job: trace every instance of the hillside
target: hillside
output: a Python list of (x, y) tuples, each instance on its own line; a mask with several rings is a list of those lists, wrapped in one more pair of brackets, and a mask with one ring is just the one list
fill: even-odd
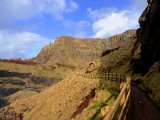
[(97, 39), (89, 38), (76, 38), (63, 36), (56, 39), (55, 43), (54, 43), (43, 48), (41, 52), (39, 54), (34, 60), (34, 62), (41, 63), (45, 64), (47, 67), (51, 69), (62, 68), (73, 71), (78, 70), (85, 72), (87, 71), (87, 69), (92, 63), (98, 65), (96, 64), (100, 64), (99, 59), (101, 58), (103, 51), (107, 50), (111, 51), (119, 48), (123, 42), (124, 42), (130, 39), (131, 36), (135, 33), (133, 29), (122, 34), (113, 36), (113, 37), (104, 39), (96, 38)]
[(54, 73), (51, 71), (46, 70), (41, 66), (37, 64), (30, 64), (29, 62), (21, 61), (6, 61), (5, 62), (4, 60), (0, 62), (0, 108), (6, 106), (15, 101), (18, 99), (26, 98), (42, 91), (47, 87), (58, 82), (62, 79), (58, 73)]
[[(73, 114), (77, 109), (77, 108), (81, 102), (82, 103), (85, 99), (85, 97), (91, 94), (93, 94), (93, 96), (87, 100), (91, 102), (94, 98), (95, 99), (92, 103), (92, 105), (101, 100), (104, 100), (108, 98), (111, 94), (108, 92), (94, 91), (97, 89), (98, 85), (98, 80), (94, 79), (89, 79), (81, 77), (69, 77), (67, 78), (61, 82), (45, 90), (39, 94), (37, 94), (29, 98), (16, 101), (8, 107), (1, 110), (0, 118), (3, 119), (4, 112), (6, 117), (7, 115), (9, 119), (15, 119), (15, 113), (17, 117), (18, 120), (20, 114), (23, 115), (23, 119), (26, 120), (31, 119), (33, 120), (39, 118), (40, 120), (44, 120), (49, 119), (47, 120), (57, 119), (62, 120), (67, 119), (71, 119), (71, 118)], [(93, 117), (91, 116), (95, 113), (91, 113), (90, 117)], [(84, 117), (88, 117), (90, 116), (86, 116)]]
[[(95, 38), (97, 39), (87, 38), (76, 38), (64, 36), (58, 38), (54, 43), (44, 47), (36, 58), (32, 59), (35, 64), (27, 68), (20, 66), (24, 69), (20, 69), (17, 64), (10, 63), (8, 68), (9, 63), (1, 62), (1, 68), (2, 72), (7, 71), (27, 73), (31, 70), (32, 75), (54, 78), (54, 77), (63, 78), (55, 84), (51, 83), (51, 86), (45, 87), (38, 93), (34, 93), (30, 96), (24, 97), (20, 95), (22, 99), (14, 101), (9, 105), (0, 109), (0, 119), (8, 118), (8, 119), (22, 119), (26, 120), (30, 119), (33, 120), (38, 118), (41, 120), (66, 120), (70, 119), (81, 120), (92, 120), (96, 119), (100, 120), (104, 117), (103, 110), (109, 111), (111, 105), (112, 105), (120, 91), (121, 83), (116, 83), (112, 81), (104, 81), (108, 84), (103, 89), (104, 84), (102, 79), (92, 79), (76, 75), (77, 72), (84, 73), (85, 75), (92, 74), (100, 75), (107, 72), (112, 72), (125, 73), (132, 77), (132, 86), (134, 86), (131, 91), (131, 97), (136, 96), (130, 101), (135, 104), (130, 109), (131, 111), (138, 110), (129, 114), (129, 118), (140, 118), (146, 120), (147, 117), (152, 120), (152, 115), (148, 114), (150, 109), (146, 106), (152, 104), (152, 108), (158, 112), (155, 113), (157, 118), (159, 118), (159, 111), (158, 107), (160, 106), (160, 88), (159, 84), (160, 80), (160, 64), (159, 66), (160, 58), (159, 54), (160, 44), (159, 39), (160, 31), (158, 22), (160, 19), (159, 10), (160, 10), (158, 1), (154, 0), (154, 2), (149, 1), (148, 7), (145, 10), (140, 18), (140, 28), (137, 30), (130, 30), (118, 35), (113, 36), (109, 38), (103, 39)], [(0, 80), (6, 82), (5, 85), (8, 83), (2, 79), (3, 75), (2, 73)], [(47, 83), (46, 81), (42, 81), (43, 85)], [(33, 83), (36, 81), (29, 80)], [(138, 112), (143, 109), (142, 113)], [(39, 77), (36, 82), (40, 80)], [(20, 82), (24, 81), (22, 78)]]
[[(99, 111), (105, 104), (112, 105), (116, 97), (112, 92), (117, 89), (114, 93), (118, 94), (119, 86), (112, 84), (115, 87), (113, 91), (102, 90), (98, 88), (100, 81), (99, 79), (92, 79), (81, 77), (76, 76), (75, 72), (79, 71), (83, 72), (87, 74), (94, 71), (99, 72), (99, 68), (103, 65), (101, 59), (115, 52), (130, 46), (125, 45), (129, 44), (133, 45), (135, 37), (135, 30), (131, 30), (122, 34), (113, 36), (113, 37), (106, 39), (87, 39), (67, 37), (61, 37), (57, 39), (55, 43), (45, 47), (41, 52), (34, 60), (34, 65), (17, 64), (17, 62), (6, 61), (0, 62), (1, 66), (0, 69), (4, 71), (7, 76), (4, 79), (2, 73), (0, 76), (1, 81), (7, 81), (5, 79), (10, 79), (11, 84), (15, 78), (18, 82), (20, 81), (24, 81), (24, 85), (18, 86), (19, 90), (12, 93), (7, 96), (6, 97), (11, 104), (7, 107), (1, 109), (1, 119), (4, 119), (4, 117), (9, 116), (9, 118), (14, 119), (13, 115), (17, 117), (22, 117), (25, 119), (34, 119), (38, 117), (42, 119), (58, 119), (60, 120), (73, 118), (77, 119), (84, 118), (84, 119), (91, 118), (97, 114), (97, 110)], [(18, 74), (27, 74), (28, 77), (23, 77), (24, 79), (18, 77)], [(45, 86), (49, 81), (49, 85), (56, 83), (49, 88)], [(6, 82), (1, 84), (6, 88), (9, 85)], [(28, 86), (32, 85), (32, 89), (30, 90), (25, 86), (29, 85)], [(13, 85), (11, 85), (6, 89), (10, 90)], [(81, 104), (86, 106), (81, 110)], [(8, 73), (15, 74), (15, 76), (10, 76)], [(65, 76), (63, 78), (64, 74), (68, 74), (69, 77)], [(37, 78), (32, 79), (32, 76), (37, 76)], [(41, 92), (39, 93), (36, 92), (37, 88)], [(77, 51), (73, 50), (75, 48), (79, 48)], [(76, 62), (70, 62), (70, 60), (74, 60)], [(56, 80), (60, 80), (65, 79), (59, 82)], [(68, 106), (71, 108), (68, 111)], [(2, 94), (4, 91), (2, 89)], [(81, 111), (80, 113), (77, 111)]]
[[(118, 75), (126, 75), (132, 79), (130, 88), (131, 92), (129, 108), (125, 118), (128, 120), (160, 120), (160, 53), (160, 23), (159, 25), (160, 17), (160, 1), (156, 0), (148, 0), (148, 5), (142, 14), (139, 19), (140, 27), (136, 30), (129, 30), (121, 34), (115, 35), (109, 38), (77, 38), (66, 36), (62, 36), (57, 38), (54, 43), (51, 44), (44, 47), (36, 57), (30, 60), (0, 60), (0, 120), (80, 120), (101, 120), (109, 112), (111, 107), (117, 98), (125, 82), (120, 80), (115, 80), (105, 73), (115, 73), (116, 79)], [(119, 105), (118, 112), (122, 108)], [(119, 113), (117, 112), (115, 116), (116, 118)], [(124, 98), (120, 99), (122, 103)], [(93, 75), (97, 76), (99, 77), (93, 77)]]
[(159, 1), (156, 0), (149, 2), (148, 5), (142, 14), (139, 19), (140, 27), (128, 42), (124, 43), (119, 49), (120, 50), (116, 50), (111, 53), (106, 55), (101, 58), (101, 65), (99, 70), (99, 74), (105, 71), (114, 71), (123, 72), (127, 73), (132, 76), (132, 83), (139, 87), (144, 91), (146, 92), (150, 99), (155, 102), (157, 106), (160, 106), (160, 88), (159, 84), (160, 80), (160, 63), (159, 65), (160, 59), (160, 53), (159, 55), (160, 48), (160, 44), (159, 40), (160, 36), (160, 27), (158, 22), (160, 19), (160, 15), (158, 14), (160, 11), (159, 5)]

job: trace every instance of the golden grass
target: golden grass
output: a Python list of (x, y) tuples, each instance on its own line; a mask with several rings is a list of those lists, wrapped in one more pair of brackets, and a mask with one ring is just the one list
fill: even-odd
[(83, 110), (81, 114), (77, 115), (77, 117), (73, 120), (90, 120), (97, 119), (102, 116), (100, 114), (101, 109), (105, 106), (110, 106), (114, 103), (115, 99), (111, 94), (109, 91), (105, 90), (98, 90), (96, 93), (96, 97), (91, 101), (88, 107)]
[(17, 100), (18, 100), (30, 97), (36, 94), (38, 92), (27, 90), (28, 89), (24, 90), (21, 90), (7, 97), (9, 103), (11, 103)]
[[(97, 88), (96, 92), (96, 96), (90, 101), (89, 106), (82, 111), (75, 119), (78, 120), (83, 120), (92, 119), (95, 115), (98, 119), (100, 110), (105, 106), (103, 105), (112, 105), (115, 99), (110, 90), (98, 90), (99, 84), (99, 79), (91, 79), (83, 77), (78, 77), (72, 73), (72, 75), (69, 71), (70, 76), (65, 79), (62, 81), (56, 84), (51, 86), (40, 93), (34, 94), (36, 93), (28, 90), (23, 90), (16, 93), (7, 98), (11, 100), (8, 102), (13, 102), (10, 106), (15, 108), (15, 111), (18, 113), (24, 111), (24, 120), (36, 120), (37, 118), (40, 120), (69, 120), (78, 107), (83, 101), (86, 96), (90, 93), (91, 89), (96, 88)], [(51, 77), (55, 77), (56, 75), (54, 74), (59, 74), (56, 76), (59, 76), (64, 73), (62, 73), (51, 71), (44, 70), (41, 66), (28, 66), (16, 64), (9, 63), (5, 64), (0, 62), (0, 69), (5, 70), (7, 70), (17, 72), (29, 73), (29, 72), (35, 75)], [(66, 69), (61, 68), (57, 69), (60, 71), (64, 71)], [(18, 97), (21, 100), (17, 100)], [(28, 111), (25, 110), (27, 109)]]
[(30, 111), (26, 111), (24, 114), (24, 120), (36, 120), (37, 118), (40, 120), (62, 120), (66, 119), (69, 120), (73, 113), (86, 96), (90, 93), (90, 90), (97, 87), (99, 81), (95, 79), (90, 79), (82, 77), (68, 77), (62, 81), (50, 87), (42, 92), (38, 94), (36, 94), (29, 98), (20, 100), (13, 103), (13, 104), (10, 105), (15, 108), (18, 113), (19, 110), (19, 112), (26, 109), (26, 108), (31, 109)]
[(42, 66), (38, 65), (37, 66), (25, 65), (10, 63), (8, 63), (0, 62), (0, 70), (8, 70), (12, 72), (28, 73), (33, 73), (31, 74), (39, 76), (54, 77), (64, 77), (64, 76), (61, 71), (60, 69), (59, 71), (57, 70), (58, 71), (45, 70)]

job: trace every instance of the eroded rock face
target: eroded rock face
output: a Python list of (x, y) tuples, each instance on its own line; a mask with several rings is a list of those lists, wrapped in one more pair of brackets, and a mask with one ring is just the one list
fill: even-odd
[(148, 5), (142, 14), (139, 19), (140, 27), (137, 31), (137, 38), (138, 38), (133, 48), (133, 58), (131, 62), (132, 63), (133, 63), (132, 69), (133, 73), (132, 79), (135, 84), (140, 86), (157, 105), (160, 106), (160, 89), (159, 85), (160, 79), (160, 35), (160, 23), (159, 25), (160, 19), (160, 1), (158, 0), (148, 0)]
[[(130, 30), (122, 34), (116, 35), (112, 37), (103, 39), (97, 38), (76, 38), (64, 36), (60, 37), (56, 40), (54, 44), (49, 45), (42, 49), (42, 50), (38, 56), (34, 59), (34, 61), (40, 63), (45, 63), (43, 64), (52, 66), (52, 68), (63, 67), (68, 68), (72, 70), (84, 70), (85, 73), (86, 71), (86, 69), (91, 65), (89, 64), (94, 63), (109, 52), (109, 53), (115, 50), (121, 46), (121, 43), (125, 42), (127, 40), (132, 36), (131, 33), (133, 33), (134, 30)], [(103, 52), (103, 56), (102, 54)]]
[(52, 66), (56, 68), (57, 67), (64, 67), (69, 68), (73, 70), (78, 69), (83, 69), (92, 61), (96, 59), (100, 58), (101, 54), (105, 47), (105, 39), (94, 39), (76, 38), (64, 36), (60, 37), (55, 41), (55, 43), (45, 47), (36, 58), (35, 61), (36, 62), (40, 63), (44, 63)]
[(100, 61), (101, 62), (100, 66), (99, 73), (108, 72), (113, 72), (117, 71), (118, 72), (123, 72), (121, 73), (129, 71), (128, 63), (132, 57), (133, 53), (132, 55), (133, 46), (135, 43), (137, 39), (136, 35), (136, 31), (128, 31), (128, 35), (126, 37), (124, 33), (123, 35), (123, 39), (121, 40), (124, 40), (125, 38), (125, 40), (121, 45), (119, 48), (112, 50), (107, 50), (103, 52), (102, 57)]
[(138, 41), (140, 41), (141, 45), (141, 52), (140, 57), (141, 55), (139, 67), (137, 67), (140, 71), (140, 72), (144, 74), (148, 72), (149, 68), (155, 63), (153, 62), (159, 61), (160, 57), (159, 50), (160, 52), (160, 23), (159, 25), (160, 17), (160, 1), (158, 0), (148, 0), (148, 5), (142, 14), (139, 20), (140, 25), (140, 29), (137, 30)]

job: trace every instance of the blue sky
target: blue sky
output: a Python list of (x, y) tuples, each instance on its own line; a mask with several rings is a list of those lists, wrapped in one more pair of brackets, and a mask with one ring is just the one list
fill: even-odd
[(51, 40), (53, 43), (56, 38), (63, 35), (67, 36), (82, 37), (91, 37), (106, 38), (115, 34), (121, 33), (129, 29), (134, 29), (138, 27), (138, 18), (144, 9), (146, 5), (146, 0), (111, 0), (11, 0), (1, 0), (0, 5), (0, 14), (1, 12), (0, 21), (0, 44), (1, 48), (0, 53), (0, 58), (21, 58), (25, 59), (27, 58), (31, 58), (37, 55), (42, 48), (46, 45), (50, 43)]

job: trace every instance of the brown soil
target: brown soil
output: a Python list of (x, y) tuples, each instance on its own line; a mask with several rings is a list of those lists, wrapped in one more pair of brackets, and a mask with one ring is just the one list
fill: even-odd
[(160, 109), (156, 107), (156, 106), (148, 97), (141, 89), (133, 85), (132, 84), (131, 91), (131, 105), (129, 109), (128, 115), (127, 116), (127, 120), (160, 120)]

